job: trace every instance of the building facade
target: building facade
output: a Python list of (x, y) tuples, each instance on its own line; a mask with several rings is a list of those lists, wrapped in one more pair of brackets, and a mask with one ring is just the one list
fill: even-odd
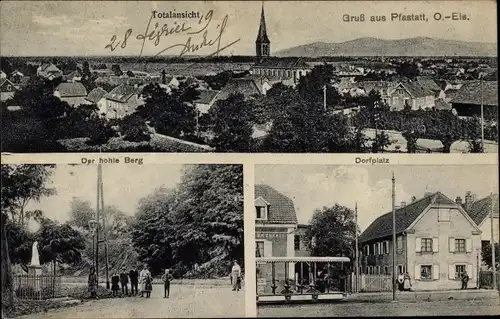
[[(396, 211), (396, 261), (397, 273), (409, 272), (414, 290), (436, 290), (459, 289), (461, 285), (461, 277), (465, 271), (470, 276), (469, 287), (476, 287), (478, 274), (481, 243), (481, 232), (479, 228), (462, 207), (441, 193), (426, 194), (426, 196), (407, 205), (403, 203)], [(394, 246), (392, 240), (392, 211), (378, 218), (360, 235), (361, 263), (361, 272), (368, 274), (392, 274), (392, 250)]]
[[(294, 257), (296, 252), (295, 247), (295, 233), (298, 227), (297, 218), (293, 201), (289, 198), (268, 185), (256, 184), (255, 189), (255, 233), (256, 257)], [(263, 292), (271, 292), (270, 284), (272, 280), (272, 273), (271, 264), (264, 264), (262, 265), (257, 265), (257, 284)], [(285, 277), (285, 268), (284, 264), (276, 264), (275, 271), (275, 277), (278, 281), (278, 286), (282, 285)], [(289, 272), (289, 278), (293, 278), (294, 272), (294, 265), (290, 265)]]

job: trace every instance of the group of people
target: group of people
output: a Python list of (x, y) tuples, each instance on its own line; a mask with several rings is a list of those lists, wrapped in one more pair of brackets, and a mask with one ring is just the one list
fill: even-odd
[[(129, 291), (128, 286), (130, 282), (130, 296), (135, 296), (139, 295), (139, 283), (141, 284), (140, 291), (140, 296), (143, 297), (150, 298), (152, 290), (152, 276), (147, 265), (144, 265), (140, 273), (134, 268), (128, 272), (123, 267), (121, 273), (114, 272), (111, 278), (111, 288), (113, 297), (119, 296), (120, 288), (122, 296), (129, 296)], [(97, 286), (98, 284), (97, 275), (94, 267), (91, 267), (88, 279), (88, 288), (91, 298), (97, 298)], [(169, 298), (170, 292), (170, 282), (174, 279), (169, 269), (166, 269), (161, 278), (164, 285), (164, 298)]]
[(401, 273), (399, 274), (397, 280), (398, 286), (398, 290), (401, 291), (410, 291), (412, 286), (410, 276), (408, 272), (403, 273), (405, 274)]

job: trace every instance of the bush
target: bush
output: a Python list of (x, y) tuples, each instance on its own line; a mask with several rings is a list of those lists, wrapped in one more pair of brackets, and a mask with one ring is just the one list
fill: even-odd
[(13, 307), (5, 310), (5, 316), (10, 318), (42, 312), (45, 312), (51, 309), (55, 309), (72, 306), (70, 304), (66, 304), (61, 301), (47, 300), (42, 301), (24, 300), (16, 300)]

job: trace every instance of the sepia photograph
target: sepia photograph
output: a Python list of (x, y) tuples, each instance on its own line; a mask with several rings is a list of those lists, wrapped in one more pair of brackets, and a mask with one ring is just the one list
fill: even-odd
[(255, 251), (257, 310), (259, 317), (326, 317), (488, 315), (500, 315), (499, 232), (498, 165), (396, 165), (362, 167), (345, 165), (314, 165), (274, 164), (255, 166)]
[(498, 153), (498, 71), (496, 1), (303, 1), (299, 2), (261, 1), (3, 1), (0, 8), (2, 153), (126, 152), (359, 153)]
[(2, 203), (1, 275), (2, 279), (2, 318), (124, 318), (245, 317), (243, 202), (243, 165), (103, 165), (1, 165)]

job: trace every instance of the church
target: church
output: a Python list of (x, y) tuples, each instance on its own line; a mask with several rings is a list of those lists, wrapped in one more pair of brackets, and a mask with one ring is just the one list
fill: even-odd
[(301, 77), (306, 75), (311, 69), (311, 67), (299, 57), (271, 57), (271, 43), (267, 33), (265, 18), (264, 8), (262, 5), (261, 18), (256, 42), (256, 56), (259, 58), (257, 63), (250, 70), (251, 74), (265, 76), (272, 82), (281, 82), (286, 85), (295, 86)]

